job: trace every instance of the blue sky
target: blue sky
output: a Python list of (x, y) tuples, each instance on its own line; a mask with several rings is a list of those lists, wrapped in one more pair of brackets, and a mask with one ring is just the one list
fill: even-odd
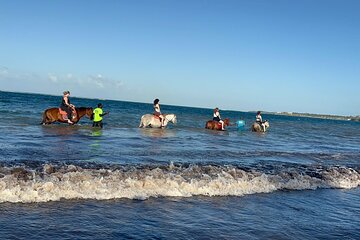
[(359, 98), (360, 80), (360, 1), (354, 0), (264, 0), (234, 1), (198, 0), (94, 1), (46, 1), (6, 1), (0, 0), (0, 90), (43, 93), (61, 96), (63, 90), (70, 90), (73, 96), (143, 102), (152, 102), (154, 98), (159, 98), (162, 104), (228, 109), (243, 111), (253, 110), (302, 112), (347, 115), (360, 115), (360, 102)]

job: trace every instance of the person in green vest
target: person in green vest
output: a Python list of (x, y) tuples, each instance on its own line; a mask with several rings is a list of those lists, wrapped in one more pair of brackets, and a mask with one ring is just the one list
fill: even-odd
[(104, 116), (110, 113), (108, 112), (110, 111), (108, 111), (104, 113), (103, 112), (102, 107), (104, 106), (100, 103), (99, 102), (97, 109), (96, 107), (93, 111), (93, 127), (98, 127), (102, 128), (103, 127), (102, 118)]

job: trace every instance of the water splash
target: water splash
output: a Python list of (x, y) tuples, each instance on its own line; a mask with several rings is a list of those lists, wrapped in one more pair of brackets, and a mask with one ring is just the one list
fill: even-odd
[(299, 190), (323, 188), (354, 188), (360, 185), (360, 171), (350, 168), (337, 166), (322, 168), (285, 167), (269, 170), (258, 168), (244, 168), (233, 166), (195, 165), (178, 165), (171, 163), (167, 166), (123, 166), (112, 168), (85, 168), (73, 165), (65, 165), (61, 166), (45, 164), (42, 168), (32, 169), (21, 167), (0, 167), (0, 202), (23, 202), (21, 203), (56, 201), (64, 199), (96, 199), (100, 200), (121, 198), (138, 199), (147, 199), (151, 197), (188, 197), (200, 195), (209, 196), (242, 196), (247, 194), (268, 193), (279, 190)]

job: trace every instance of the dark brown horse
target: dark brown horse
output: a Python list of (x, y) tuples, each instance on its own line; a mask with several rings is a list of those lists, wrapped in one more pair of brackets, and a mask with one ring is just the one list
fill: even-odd
[[(220, 122), (212, 120), (211, 120), (207, 121), (207, 122), (205, 126), (206, 129), (216, 130), (220, 130), (220, 131), (222, 130), (222, 126)], [(230, 124), (230, 122), (228, 118), (227, 118), (223, 120), (224, 122), (224, 129), (225, 127), (225, 126), (229, 126)]]
[[(60, 113), (59, 108), (52, 108), (45, 110), (43, 114), (43, 119), (41, 123), (41, 124), (46, 125), (44, 124), (49, 124), (53, 123), (57, 121), (63, 123), (68, 123), (68, 121), (66, 115), (65, 116)], [(75, 125), (83, 116), (87, 116), (90, 118), (93, 112), (93, 108), (83, 107), (78, 107), (80, 108), (75, 108), (76, 111), (75, 118), (72, 119), (72, 121)]]

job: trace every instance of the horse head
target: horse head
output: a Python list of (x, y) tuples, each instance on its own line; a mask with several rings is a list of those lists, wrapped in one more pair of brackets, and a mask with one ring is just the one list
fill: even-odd
[(172, 119), (173, 124), (176, 124), (177, 122), (177, 118), (175, 114), (174, 113), (173, 121)]
[(270, 125), (268, 121), (266, 119), (264, 123), (266, 129), (269, 128)]
[(78, 117), (80, 118), (84, 116), (85, 114), (90, 120), (91, 118), (91, 116), (93, 112), (93, 108), (91, 107), (80, 107), (76, 108), (76, 111), (79, 116)]
[(229, 118), (225, 118), (224, 120), (224, 124), (225, 126), (229, 126), (230, 125), (230, 121)]
[(93, 113), (93, 108), (92, 107), (88, 107), (87, 109), (86, 107), (86, 115), (90, 120)]
[(173, 123), (174, 124), (178, 123), (177, 122), (177, 118), (175, 114), (166, 114), (165, 116), (166, 120)]

